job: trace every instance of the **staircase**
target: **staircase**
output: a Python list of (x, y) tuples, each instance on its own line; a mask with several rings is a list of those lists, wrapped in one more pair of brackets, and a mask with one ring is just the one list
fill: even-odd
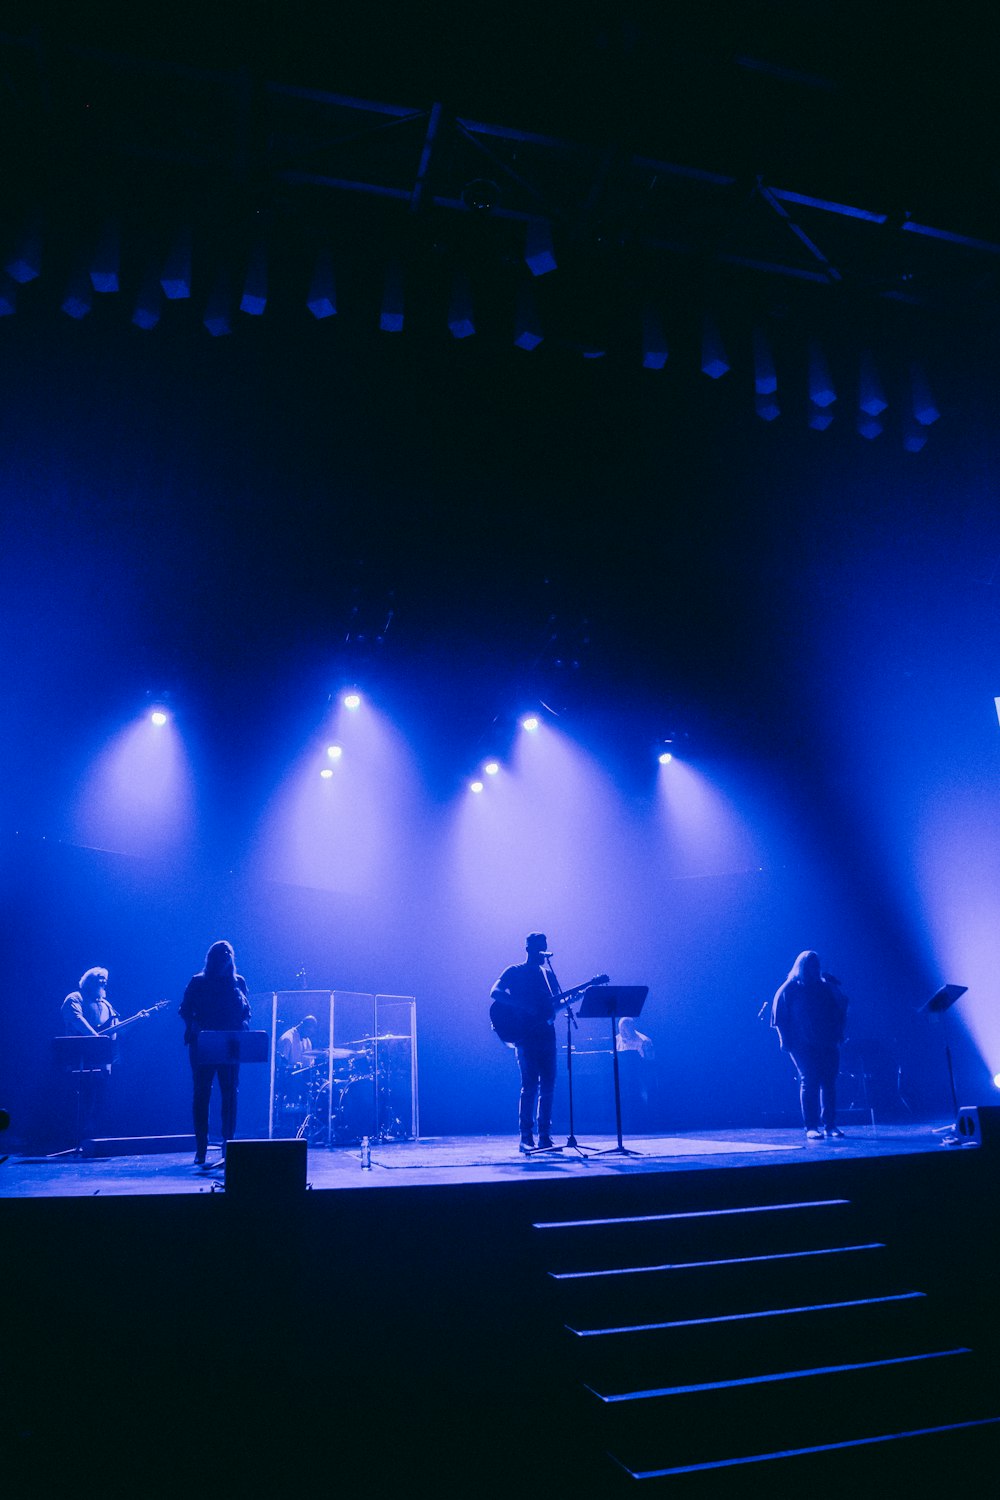
[[(745, 1204), (537, 1222), (534, 1226), (551, 1292), (553, 1317), (564, 1325), (563, 1373), (575, 1390), (578, 1428), (630, 1491), (713, 1495), (743, 1495), (764, 1484), (772, 1494), (885, 1495), (887, 1484), (909, 1497), (940, 1492), (940, 1486), (1000, 1457), (1000, 1395), (992, 1362), (970, 1346), (967, 1327), (949, 1300), (912, 1283), (909, 1264), (846, 1196), (784, 1196)], [(600, 1493), (614, 1492), (610, 1471)]]

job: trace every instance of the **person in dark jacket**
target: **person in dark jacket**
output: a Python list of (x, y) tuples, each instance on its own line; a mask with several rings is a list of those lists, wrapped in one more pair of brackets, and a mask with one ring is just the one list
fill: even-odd
[(523, 963), (506, 968), (493, 986), (491, 999), (507, 1008), (514, 1019), (514, 1041), (521, 1082), (519, 1101), (520, 1152), (526, 1153), (535, 1150), (534, 1129), (537, 1120), (539, 1150), (557, 1149), (550, 1133), (557, 1055), (553, 1023), (558, 987), (548, 962), (551, 956), (545, 934), (533, 933), (526, 938), (526, 958)]
[(239, 1075), (239, 1064), (201, 1061), (198, 1054), (198, 1039), (202, 1031), (249, 1030), (250, 1010), (246, 980), (237, 973), (233, 946), (223, 939), (212, 944), (207, 953), (203, 970), (193, 976), (187, 985), (180, 1008), (180, 1014), (185, 1023), (184, 1043), (188, 1046), (193, 1080), (193, 1119), (196, 1144), (195, 1165), (204, 1165), (207, 1153), (209, 1126), (209, 1109), (213, 1078), (218, 1076), (221, 1099), (222, 1138), (224, 1143), (235, 1136)]
[(839, 1049), (843, 1039), (848, 1002), (836, 977), (822, 972), (819, 955), (815, 951), (806, 950), (799, 954), (786, 980), (778, 990), (772, 1003), (771, 1025), (777, 1030), (781, 1049), (789, 1054), (799, 1076), (801, 1112), (807, 1139), (842, 1138), (843, 1134), (836, 1124), (836, 1081), (840, 1066)]

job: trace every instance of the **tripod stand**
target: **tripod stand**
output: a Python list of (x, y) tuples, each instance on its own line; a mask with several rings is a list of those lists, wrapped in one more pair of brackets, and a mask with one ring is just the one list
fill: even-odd
[(587, 1150), (580, 1146), (574, 1132), (573, 1060), (573, 1044), (572, 1031), (577, 1025), (572, 1006), (567, 1004), (565, 1008), (567, 1020), (567, 1082), (569, 1125), (569, 1132), (566, 1142), (566, 1148), (575, 1151), (586, 1164), (588, 1159)]
[(648, 986), (594, 986), (585, 991), (579, 1014), (584, 1018), (605, 1017), (610, 1019), (617, 1145), (595, 1153), (625, 1156), (639, 1156), (644, 1154), (623, 1146), (621, 1112), (621, 1093), (618, 1051), (618, 1018), (623, 1015), (638, 1017), (648, 994)]

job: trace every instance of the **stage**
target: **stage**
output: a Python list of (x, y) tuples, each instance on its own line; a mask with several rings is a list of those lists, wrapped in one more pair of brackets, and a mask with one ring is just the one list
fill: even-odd
[(806, 1144), (799, 1130), (708, 1131), (626, 1141), (639, 1155), (518, 1154), (513, 1137), (436, 1138), (374, 1146), (368, 1171), (357, 1148), (308, 1151), (305, 1192), (263, 1174), (253, 1192), (225, 1190), (225, 1169), (201, 1171), (180, 1153), (92, 1160), (11, 1158), (0, 1170), (7, 1295), (0, 1317), (8, 1380), (0, 1436), (14, 1460), (12, 1495), (40, 1497), (82, 1475), (99, 1473), (104, 1494), (176, 1494), (178, 1487), (315, 1493), (334, 1481), (382, 1497), (429, 1487), (444, 1496), (654, 1493), (735, 1497), (762, 1483), (772, 1495), (937, 1495), (953, 1472), (1000, 1459), (1000, 1398), (996, 1378), (997, 1157), (991, 1144), (945, 1148), (937, 1125), (853, 1129), (843, 1141)]
[[(940, 1154), (947, 1123), (853, 1127), (841, 1141), (806, 1142), (800, 1129), (706, 1131), (624, 1139), (624, 1154), (618, 1154), (616, 1136), (578, 1137), (579, 1150), (568, 1148), (526, 1156), (519, 1153), (515, 1136), (430, 1137), (413, 1141), (377, 1143), (371, 1148), (371, 1169), (362, 1169), (360, 1147), (309, 1148), (307, 1176), (310, 1191), (358, 1190), (373, 1191), (402, 1187), (516, 1183), (627, 1176), (735, 1168), (769, 1164), (804, 1164), (839, 1159), (855, 1160), (927, 1152)], [(122, 1154), (108, 1157), (45, 1157), (12, 1155), (0, 1169), (0, 1196), (13, 1198), (192, 1194), (215, 1191), (224, 1186), (224, 1174), (217, 1146), (209, 1154), (209, 1171), (192, 1166), (192, 1151), (126, 1154), (123, 1145)]]

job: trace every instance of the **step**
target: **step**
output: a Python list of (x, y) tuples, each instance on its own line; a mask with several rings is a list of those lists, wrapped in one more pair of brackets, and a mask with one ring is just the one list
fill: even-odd
[(600, 1328), (567, 1328), (568, 1359), (582, 1380), (601, 1394), (621, 1389), (712, 1380), (722, 1372), (732, 1377), (807, 1365), (819, 1348), (828, 1364), (917, 1353), (945, 1338), (940, 1314), (922, 1293), (910, 1291), (877, 1298), (846, 1299), (807, 1305), (784, 1304), (760, 1313), (668, 1320), (664, 1323)]
[(755, 1377), (721, 1377), (709, 1382), (684, 1382), (675, 1386), (615, 1391), (610, 1401), (592, 1396), (591, 1405), (609, 1451), (633, 1473), (730, 1460), (749, 1454), (782, 1452), (872, 1438), (891, 1432), (914, 1431), (955, 1422), (992, 1418), (1000, 1405), (992, 1379), (982, 1379), (982, 1368), (969, 1349), (942, 1347), (877, 1362), (847, 1362), (839, 1367), (819, 1362), (780, 1371), (766, 1371)]
[(814, 1247), (834, 1240), (864, 1237), (857, 1227), (857, 1216), (848, 1199), (836, 1198), (708, 1210), (669, 1212), (613, 1218), (540, 1222), (533, 1225), (547, 1269), (567, 1271), (640, 1265), (661, 1259), (674, 1261), (762, 1254), (772, 1251)]
[(614, 1474), (622, 1476), (621, 1494), (665, 1495), (682, 1500), (741, 1500), (760, 1491), (771, 1500), (839, 1500), (880, 1500), (889, 1495), (918, 1500), (956, 1493), (956, 1479), (995, 1472), (1000, 1461), (1000, 1413), (989, 1416), (842, 1438), (811, 1446), (793, 1446), (769, 1453), (757, 1447), (737, 1455), (700, 1464), (633, 1470), (615, 1454), (605, 1454), (607, 1469), (601, 1477), (601, 1493), (619, 1493)]
[(572, 1327), (598, 1326), (755, 1312), (785, 1305), (814, 1304), (818, 1288), (825, 1302), (902, 1292), (912, 1289), (901, 1278), (885, 1245), (876, 1239), (825, 1244), (805, 1250), (775, 1252), (758, 1255), (658, 1262), (626, 1268), (603, 1267), (585, 1271), (560, 1271), (547, 1273), (554, 1295), (553, 1314)]

